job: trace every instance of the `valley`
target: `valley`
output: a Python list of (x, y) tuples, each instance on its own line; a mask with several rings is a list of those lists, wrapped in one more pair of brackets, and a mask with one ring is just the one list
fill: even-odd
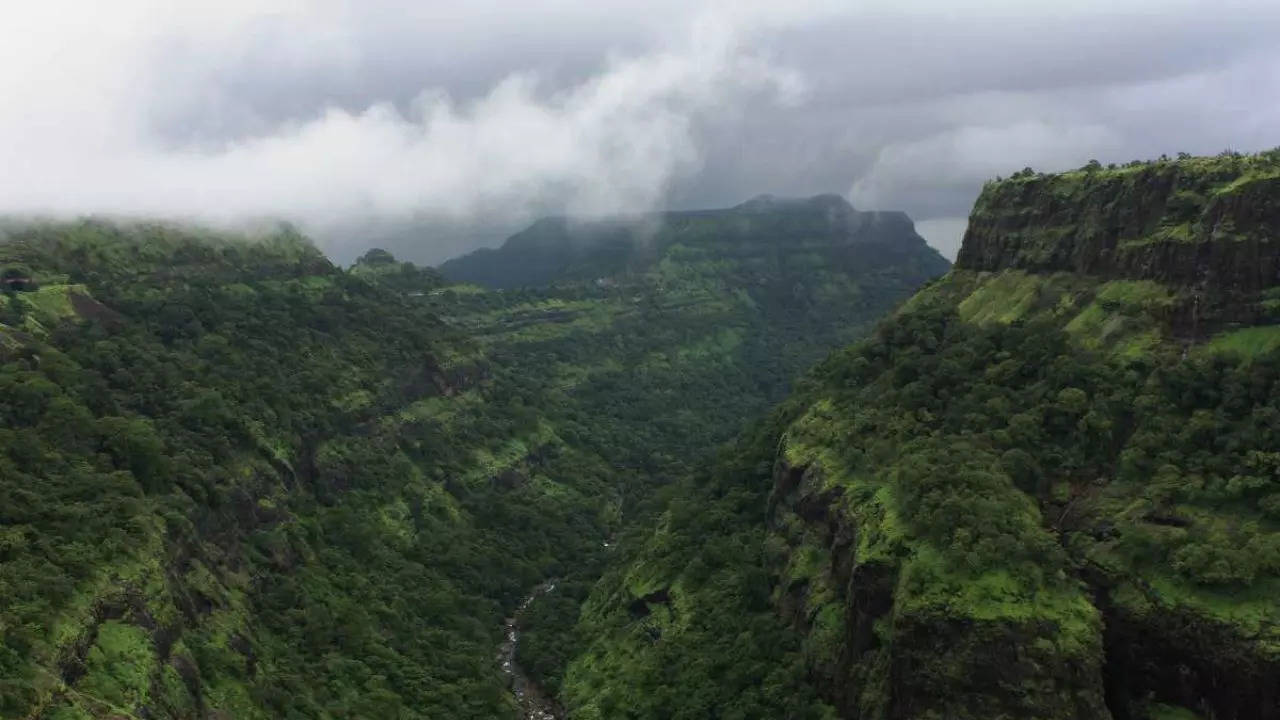
[(1015, 175), (984, 186), (954, 267), (924, 243), (904, 214), (859, 211), (837, 196), (755, 199), (731, 208), (596, 221), (541, 220), (504, 244), (427, 270), (372, 249), (349, 268), (336, 267), (292, 228), (251, 238), (156, 223), (35, 223), (12, 230), (0, 245), (6, 288), (0, 345), (0, 716), (20, 718), (424, 717), (517, 719), (884, 718), (1234, 719), (1280, 717), (1280, 503), (1280, 302), (1275, 185), (1280, 159), (1275, 151)]
[(694, 226), (674, 226), (662, 251), (639, 261), (592, 267), (588, 281), (497, 292), (447, 281), (374, 250), (348, 270), (335, 267), (294, 232), (247, 239), (156, 224), (43, 224), (16, 231), (0, 247), (2, 263), (32, 278), (32, 287), (8, 295), (3, 328), (4, 448), (4, 554), (0, 715), (63, 718), (111, 714), (281, 716), (515, 717), (520, 711), (494, 658), (504, 624), (530, 589), (555, 576), (558, 588), (522, 614), (518, 664), (530, 679), (555, 696), (577, 647), (576, 611), (618, 545), (659, 510), (668, 487), (784, 393), (792, 377), (831, 348), (856, 337), (946, 263), (905, 225), (892, 237), (866, 236), (853, 209), (822, 197), (765, 211), (747, 207), (701, 214)]
[(543, 596), (555, 590), (555, 581), (547, 581), (534, 588), (518, 605), (513, 616), (503, 620), (503, 641), (500, 647), (498, 658), (502, 670), (508, 677), (509, 684), (519, 706), (521, 720), (555, 720), (562, 712), (553, 701), (547, 697), (541, 687), (529, 680), (523, 669), (519, 666), (517, 658), (520, 628), (518, 616), (528, 610), (531, 604)]
[(1280, 0), (1047, 2), (616, 0), (51, 0), (5, 3), (0, 38), (0, 720), (1280, 720)]

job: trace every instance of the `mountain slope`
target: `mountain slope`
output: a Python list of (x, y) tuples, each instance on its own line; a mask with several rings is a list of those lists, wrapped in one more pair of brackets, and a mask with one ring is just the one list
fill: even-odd
[(753, 235), (758, 258), (728, 258), (714, 236), (687, 239), (681, 251), (699, 262), (671, 260), (609, 284), (560, 282), (555, 289), (497, 293), (444, 284), (439, 276), (373, 250), (350, 270), (337, 269), (292, 230), (250, 239), (169, 226), (88, 222), (19, 227), (0, 243), (3, 310), (0, 316), (0, 415), (0, 717), (515, 717), (520, 711), (495, 660), (505, 618), (529, 590), (548, 578), (559, 579), (553, 600), (568, 611), (531, 628), (519, 651), (529, 672), (553, 690), (575, 645), (570, 632), (576, 607), (611, 552), (609, 540), (627, 519), (644, 517), (649, 499), (787, 389), (792, 375), (832, 346), (854, 337), (945, 263), (922, 242), (903, 249), (899, 266), (872, 252), (842, 268), (815, 268), (806, 253), (823, 251), (823, 238), (768, 252), (768, 233)]
[[(775, 653), (741, 655), (706, 639), (769, 633), (775, 612), (800, 636), (797, 652), (806, 680), (841, 718), (1049, 718), (1280, 717), (1275, 678), (1280, 677), (1280, 518), (1275, 512), (1280, 482), (1274, 451), (1280, 444), (1280, 355), (1277, 351), (1274, 193), (1265, 191), (1280, 166), (1280, 151), (1252, 157), (1193, 158), (1048, 176), (1022, 174), (987, 186), (978, 201), (956, 267), (882, 324), (871, 339), (831, 355), (763, 427), (711, 473), (683, 488), (651, 537), (598, 586), (583, 615), (583, 629), (595, 640), (570, 669), (565, 700), (574, 717), (614, 717), (636, 687), (675, 686), (634, 717), (676, 717), (686, 701), (704, 702), (703, 717), (726, 707), (716, 685), (742, 660), (796, 673), (785, 639)], [(747, 592), (768, 571), (770, 598)], [(671, 657), (682, 661), (678, 678), (662, 674)]]

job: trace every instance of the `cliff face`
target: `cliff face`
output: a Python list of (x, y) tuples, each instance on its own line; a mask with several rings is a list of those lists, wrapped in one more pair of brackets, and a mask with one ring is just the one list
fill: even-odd
[(1029, 175), (987, 184), (975, 205), (956, 267), (979, 271), (1020, 269), (1035, 273), (1067, 272), (1112, 279), (1157, 281), (1178, 289), (1187, 321), (1179, 330), (1190, 335), (1204, 334), (1230, 323), (1254, 324), (1265, 317), (1258, 295), (1280, 281), (1280, 152), (1255, 156), (1194, 158), (1113, 169), (1095, 168), (1054, 175)]
[(1280, 657), (1280, 479), (1278, 406), (1280, 349), (1280, 152), (1248, 157), (1189, 158), (1110, 170), (1095, 168), (1051, 176), (1022, 175), (988, 184), (976, 204), (956, 267), (885, 322), (872, 340), (831, 356), (795, 401), (804, 407), (778, 436), (768, 513), (775, 607), (801, 635), (809, 675), (822, 695), (846, 718), (1280, 718)]

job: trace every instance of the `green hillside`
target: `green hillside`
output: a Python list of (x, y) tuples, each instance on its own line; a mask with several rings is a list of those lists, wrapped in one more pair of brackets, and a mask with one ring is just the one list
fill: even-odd
[[(1280, 151), (1017, 175), (985, 185), (951, 270), (898, 213), (857, 212), (840, 198), (758, 198), (735, 208), (606, 221), (543, 220), (496, 249), (423, 270), (374, 249), (349, 269), (336, 268), (292, 229), (253, 238), (152, 224), (69, 223), (20, 226), (0, 246), (0, 716), (21, 718), (540, 717), (511, 692), (498, 658), (502, 646), (557, 716), (575, 720), (743, 718), (1280, 719), (1280, 216), (1274, 193)], [(518, 614), (519, 643), (504, 646), (504, 619)]]
[(338, 269), (291, 229), (255, 239), (156, 224), (56, 223), (19, 226), (0, 242), (0, 557), (0, 718), (158, 717), (358, 717), (501, 718), (520, 713), (496, 660), (505, 618), (538, 583), (556, 578), (558, 589), (530, 613), (520, 664), (550, 692), (558, 691), (567, 660), (580, 653), (576, 609), (633, 525), (646, 523), (674, 483), (788, 390), (790, 379), (830, 349), (853, 339), (947, 264), (906, 225), (893, 241), (852, 246), (835, 218), (810, 227), (763, 209), (729, 244), (712, 228), (671, 243), (652, 264), (578, 282), (568, 273), (547, 288), (498, 293), (446, 281), (375, 250), (350, 269)]
[[(570, 665), (564, 698), (571, 717), (1118, 718), (1280, 718), (1280, 514), (1280, 362), (1275, 307), (1280, 274), (1275, 196), (1268, 188), (1280, 153), (1249, 157), (1191, 158), (1049, 176), (1026, 173), (987, 186), (978, 200), (956, 267), (881, 324), (872, 337), (829, 356), (773, 415), (707, 472), (683, 485), (646, 540), (603, 578), (586, 605), (581, 626), (590, 647)], [(786, 714), (756, 712), (759, 697), (785, 697), (798, 676), (813, 690), (793, 695)], [(743, 671), (758, 677), (767, 667), (772, 683), (744, 683)]]

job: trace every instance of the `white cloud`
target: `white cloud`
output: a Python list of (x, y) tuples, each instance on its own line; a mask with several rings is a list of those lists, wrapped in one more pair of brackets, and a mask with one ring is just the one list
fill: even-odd
[[(326, 103), (304, 118), (219, 142), (168, 143), (150, 132), (157, 115), (194, 105), (215, 113), (245, 111), (206, 87), (215, 72), (198, 64), (237, 55), (259, 29), (294, 45), (274, 47), (270, 55), (288, 71), (314, 66), (339, 70), (358, 56), (339, 28), (354, 6), (330, 2), (255, 4), (187, 4), (178, 13), (168, 3), (131, 1), (120, 6), (57, 4), (29, 12), (1, 38), (5, 110), (0, 111), (0, 163), (12, 171), (0, 176), (0, 209), (23, 212), (98, 212), (192, 216), (203, 219), (280, 216), (322, 224), (364, 214), (393, 217), (424, 213), (446, 216), (470, 216), (556, 206), (583, 213), (630, 211), (656, 204), (672, 176), (697, 170), (700, 154), (690, 130), (695, 117), (764, 93), (779, 103), (794, 103), (804, 85), (796, 76), (751, 53), (742, 41), (753, 27), (796, 18), (795, 9), (782, 15), (765, 4), (728, 14), (709, 9), (687, 19), (684, 31), (644, 54), (610, 56), (596, 73), (565, 89), (545, 88), (535, 73), (513, 72), (478, 98), (460, 102), (428, 83), (407, 107), (387, 100), (352, 109)], [(194, 67), (164, 68), (164, 50), (181, 45)], [(174, 76), (190, 81), (168, 96), (149, 96), (155, 88), (174, 87)], [(283, 23), (293, 35), (273, 33)]]
[(1280, 79), (1280, 6), (1272, 0), (1101, 0), (1052, 4), (997, 0), (961, 5), (940, 0), (609, 0), (450, 1), (350, 0), (46, 0), (6, 6), (0, 41), (0, 212), (107, 212), (224, 219), (267, 215), (344, 229), (430, 215), (458, 224), (510, 225), (533, 213), (632, 211), (669, 203), (684, 207), (730, 204), (760, 192), (788, 194), (848, 190), (861, 208), (905, 209), (920, 220), (963, 216), (984, 179), (1029, 165), (1046, 170), (1177, 152), (1274, 147)]
[(918, 221), (914, 224), (918, 233), (928, 244), (936, 249), (944, 256), (950, 260), (955, 261), (969, 221), (964, 217), (940, 218)]
[(987, 179), (1028, 166), (1044, 170), (1059, 170), (1082, 165), (1095, 154), (1113, 151), (1120, 146), (1119, 138), (1107, 127), (1099, 125), (1057, 125), (1041, 122), (1023, 122), (1004, 126), (963, 126), (916, 140), (890, 144), (882, 148), (870, 170), (852, 186), (851, 197), (856, 206), (881, 207), (893, 199), (916, 193), (953, 191), (958, 188), (971, 188)]

